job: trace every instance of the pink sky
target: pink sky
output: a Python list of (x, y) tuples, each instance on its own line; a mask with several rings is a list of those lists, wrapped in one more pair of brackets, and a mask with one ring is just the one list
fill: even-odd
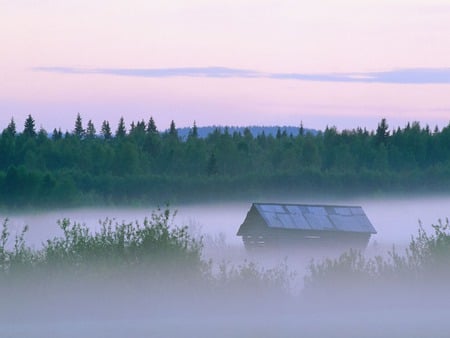
[[(38, 126), (51, 130), (55, 127), (71, 130), (78, 111), (86, 122), (91, 118), (98, 127), (105, 118), (115, 125), (122, 115), (128, 123), (154, 116), (159, 129), (166, 129), (173, 118), (178, 126), (203, 125), (299, 125), (302, 120), (306, 127), (323, 128), (327, 125), (335, 125), (340, 129), (364, 126), (373, 129), (382, 117), (386, 117), (392, 127), (416, 120), (424, 124), (446, 126), (450, 120), (450, 2), (434, 0), (322, 1), (223, 0), (159, 1), (132, 0), (128, 1), (49, 1), (0, 1), (0, 129), (4, 128), (13, 115), (20, 129), (26, 116), (32, 114)], [(224, 77), (208, 73), (209, 67), (223, 67), (231, 70), (231, 75)], [(258, 76), (250, 77), (242, 75), (241, 70), (256, 72)], [(192, 68), (202, 73), (186, 74), (184, 68)], [(139, 76), (129, 70), (145, 70)], [(375, 81), (362, 81), (374, 77)]]

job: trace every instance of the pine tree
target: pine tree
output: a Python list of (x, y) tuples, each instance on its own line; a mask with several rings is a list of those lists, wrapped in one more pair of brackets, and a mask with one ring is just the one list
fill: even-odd
[(175, 125), (175, 123), (172, 119), (170, 126), (169, 132), (169, 136), (173, 138), (177, 138), (178, 137), (178, 133)]
[(31, 115), (28, 115), (27, 119), (25, 121), (24, 127), (23, 134), (28, 137), (36, 137), (35, 121), (34, 120)]
[(142, 121), (138, 121), (135, 128), (136, 128), (136, 131), (140, 132), (144, 132), (144, 134), (146, 130), (146, 126), (144, 120), (140, 120)]
[(147, 129), (147, 133), (152, 134), (156, 134), (158, 133), (156, 125), (152, 117), (150, 117), (150, 118)]
[(122, 116), (119, 121), (118, 128), (117, 128), (115, 136), (118, 138), (124, 138), (126, 135), (126, 129), (124, 119)]
[(104, 120), (106, 121), (103, 121), (101, 129), (101, 133), (104, 139), (107, 140), (111, 139), (112, 138), (112, 134), (110, 126), (108, 121)]
[(55, 127), (52, 134), (52, 140), (56, 141), (62, 139), (62, 132), (60, 128), (57, 130)]
[(11, 120), (7, 127), (4, 131), (4, 133), (13, 137), (16, 135), (16, 127), (15, 122), (13, 118), (11, 118)]
[(84, 138), (85, 134), (85, 131), (82, 125), (82, 119), (79, 113), (78, 112), (77, 117), (75, 123), (74, 135), (78, 138), (80, 139)]
[(303, 123), (301, 120), (299, 131), (299, 135), (302, 136), (304, 136), (304, 131), (305, 133)]
[(276, 137), (276, 139), (281, 139), (281, 131), (279, 127), (277, 130)]
[(94, 125), (92, 121), (90, 119), (87, 124), (86, 135), (89, 138), (94, 138), (96, 135), (96, 130)]
[(379, 144), (385, 144), (389, 135), (388, 127), (389, 128), (385, 118), (383, 118), (380, 123), (379, 123), (377, 128), (375, 137), (376, 139), (376, 143)]
[(198, 137), (198, 129), (196, 125), (196, 122), (194, 121), (192, 129), (189, 132), (189, 133), (188, 137), (193, 139), (197, 139)]

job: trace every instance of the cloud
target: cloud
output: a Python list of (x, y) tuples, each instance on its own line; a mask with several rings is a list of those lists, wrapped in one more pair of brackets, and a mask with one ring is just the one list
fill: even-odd
[(253, 70), (223, 67), (192, 67), (170, 68), (87, 68), (65, 67), (34, 67), (34, 71), (48, 72), (68, 74), (98, 74), (133, 77), (161, 78), (174, 77), (213, 78), (265, 78), (281, 80), (293, 80), (323, 82), (366, 83), (407, 84), (450, 84), (450, 68), (419, 68), (399, 69), (377, 72), (332, 73), (269, 73)]
[(417, 68), (413, 69), (402, 69), (379, 72), (341, 73), (317, 74), (291, 73), (281, 73), (273, 74), (269, 77), (276, 79), (291, 79), (308, 81), (331, 82), (343, 82), (376, 83), (401, 84), (450, 84), (450, 68)]
[(192, 67), (170, 68), (87, 68), (65, 67), (37, 67), (32, 70), (39, 71), (70, 74), (99, 74), (123, 76), (138, 77), (160, 78), (171, 77), (197, 77), (220, 78), (226, 78), (235, 77), (244, 78), (261, 77), (261, 73), (250, 70), (229, 68), (225, 67)]

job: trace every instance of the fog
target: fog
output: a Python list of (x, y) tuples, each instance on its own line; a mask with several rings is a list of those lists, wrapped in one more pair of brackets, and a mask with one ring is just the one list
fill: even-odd
[[(267, 199), (261, 202), (351, 205), (358, 205), (362, 206), (368, 217), (379, 233), (372, 237), (372, 243), (390, 246), (394, 245), (406, 245), (417, 231), (419, 219), (423, 224), (424, 228), (429, 229), (430, 224), (434, 224), (440, 219), (444, 220), (449, 216), (450, 196), (405, 196), (401, 197), (386, 197), (339, 199), (332, 198), (292, 199)], [(94, 230), (99, 228), (99, 221), (108, 218), (127, 221), (141, 220), (150, 214), (157, 206), (151, 205), (147, 207), (132, 208), (124, 207), (95, 207), (46, 211), (7, 212), (0, 210), (0, 219), (8, 218), (11, 229), (17, 231), (27, 224), (30, 228), (26, 238), (28, 243), (37, 246), (50, 237), (60, 234), (56, 221), (63, 218), (67, 218), (87, 225)], [(208, 237), (224, 239), (227, 245), (241, 247), (241, 239), (235, 235), (243, 221), (253, 201), (249, 201), (175, 205), (169, 207), (177, 212), (174, 223), (178, 225), (186, 225), (192, 227), (193, 231)]]
[[(450, 297), (441, 274), (436, 274), (432, 285), (410, 285), (403, 280), (384, 283), (382, 287), (357, 287), (350, 283), (343, 293), (341, 288), (329, 288), (325, 291), (302, 293), (303, 279), (311, 259), (319, 260), (336, 252), (295, 251), (246, 253), (240, 238), (235, 235), (253, 201), (239, 201), (171, 206), (178, 211), (173, 224), (188, 225), (193, 236), (202, 236), (204, 245), (203, 256), (204, 261), (212, 260), (212, 268), (217, 274), (221, 263), (231, 266), (241, 266), (253, 261), (265, 271), (282, 266), (288, 270), (290, 285), (288, 292), (267, 288), (260, 289), (247, 284), (233, 283), (210, 288), (201, 281), (190, 279), (181, 273), (159, 279), (144, 271), (120, 271), (107, 277), (79, 278), (62, 274), (47, 282), (46, 278), (25, 276), (23, 280), (0, 287), (0, 337), (254, 337), (387, 337), (400, 337), (447, 336), (449, 331)], [(268, 202), (361, 205), (378, 233), (373, 236), (366, 251), (366, 255), (384, 254), (395, 245), (401, 252), (416, 234), (420, 219), (426, 230), (430, 230), (430, 225), (449, 216), (450, 196), (412, 197), (414, 196), (341, 199), (321, 198), (294, 200), (264, 200)], [(0, 213), (0, 220), (8, 217), (11, 232), (18, 232), (25, 224), (31, 227), (24, 238), (29, 246), (39, 249), (45, 240), (62, 234), (55, 221), (64, 218), (86, 224), (94, 231), (100, 229), (99, 220), (113, 218), (120, 222), (139, 220), (150, 215), (155, 206), (144, 208), (87, 208), (47, 211)]]

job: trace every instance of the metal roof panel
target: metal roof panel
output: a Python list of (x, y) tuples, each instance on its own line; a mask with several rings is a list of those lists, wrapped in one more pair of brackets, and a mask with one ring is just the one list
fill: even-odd
[(254, 203), (255, 207), (266, 223), (269, 228), (277, 228), (307, 230), (336, 231), (353, 232), (376, 233), (375, 229), (372, 225), (361, 207), (350, 206), (332, 206), (281, 204), (264, 204)]

